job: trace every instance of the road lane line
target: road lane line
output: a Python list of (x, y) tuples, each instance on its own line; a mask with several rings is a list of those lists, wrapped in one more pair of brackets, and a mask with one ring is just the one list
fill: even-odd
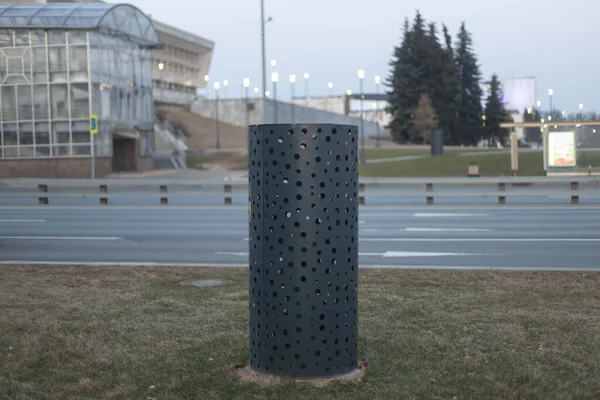
[(123, 240), (123, 238), (117, 237), (87, 237), (81, 236), (77, 237), (57, 236), (0, 236), (0, 239), (15, 240), (85, 240), (96, 241), (94, 240), (110, 241)]
[(600, 242), (600, 238), (360, 238), (359, 241), (366, 242)]
[(0, 223), (43, 223), (47, 221), (43, 219), (0, 219)]
[(385, 258), (390, 257), (428, 257), (451, 256), (488, 256), (492, 254), (484, 254), (462, 253), (445, 253), (439, 252), (441, 253), (431, 252), (413, 252), (405, 251), (401, 252), (395, 251), (388, 251), (381, 255)]
[(480, 229), (458, 228), (428, 228), (408, 227), (410, 228), (405, 228), (404, 231), (411, 232), (488, 232), (491, 230), (489, 229)]
[(482, 216), (486, 216), (489, 214), (480, 214), (460, 213), (415, 213), (414, 216), (416, 218), (431, 218), (452, 217), (473, 217), (477, 216), (482, 217)]
[[(245, 257), (249, 256), (249, 252), (215, 252), (216, 255), (222, 255), (241, 256), (245, 256)], [(359, 256), (382, 256), (385, 254), (383, 253), (359, 253)]]
[[(359, 238), (359, 242), (600, 242), (600, 238)], [(249, 238), (243, 238), (242, 241), (249, 241)]]

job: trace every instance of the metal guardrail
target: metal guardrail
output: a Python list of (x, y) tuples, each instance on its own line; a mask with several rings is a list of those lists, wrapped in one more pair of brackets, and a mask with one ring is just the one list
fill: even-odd
[[(506, 197), (569, 197), (571, 204), (578, 204), (581, 196), (592, 196), (600, 198), (600, 177), (585, 176), (583, 177), (516, 177), (494, 178), (362, 178), (359, 183), (359, 204), (366, 204), (368, 198), (424, 198), (429, 205), (434, 205), (434, 198), (453, 197), (465, 197), (498, 198), (498, 204), (506, 204)], [(226, 178), (204, 180), (148, 179), (22, 179), (0, 180), (0, 197), (8, 198), (27, 199), (37, 196), (39, 204), (50, 204), (50, 198), (99, 198), (99, 204), (109, 204), (110, 198), (123, 198), (158, 199), (161, 204), (169, 204), (169, 198), (223, 198), (223, 204), (233, 204), (233, 198), (248, 199), (247, 191), (234, 192), (233, 188), (248, 188), (248, 179), (232, 179)], [(480, 187), (489, 186), (480, 190), (465, 190), (465, 187)], [(451, 191), (439, 191), (435, 189), (454, 187)], [(506, 190), (511, 187), (525, 188), (517, 191)], [(157, 190), (155, 192), (140, 192), (139, 189)], [(37, 191), (14, 191), (20, 189), (37, 189)], [(180, 192), (172, 190), (183, 189), (199, 189)], [(389, 190), (390, 189), (410, 188), (406, 190)], [(535, 186), (542, 186), (542, 188), (530, 189)], [(123, 191), (125, 187), (131, 191)]]

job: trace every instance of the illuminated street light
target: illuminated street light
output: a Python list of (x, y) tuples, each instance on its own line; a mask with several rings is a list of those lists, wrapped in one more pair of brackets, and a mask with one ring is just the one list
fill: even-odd
[(216, 139), (215, 148), (219, 149), (220, 145), (220, 137), (219, 116), (219, 90), (221, 86), (220, 82), (215, 80), (214, 84), (215, 94), (215, 100), (216, 98), (215, 105), (216, 113), (215, 117), (216, 125)]
[(381, 82), (381, 77), (379, 76), (375, 76), (376, 91), (375, 92), (376, 97), (376, 101), (374, 104), (375, 115), (376, 123), (376, 147), (380, 148), (380, 132), (379, 115), (378, 102), (377, 104), (379, 93), (379, 86)]
[(304, 93), (306, 101), (306, 105), (308, 106), (309, 102), (309, 77), (310, 77), (309, 73), (304, 73), (303, 78), (304, 76), (305, 84), (305, 93)]
[(363, 83), (365, 75), (365, 69), (358, 69), (357, 73), (359, 78), (360, 108), (360, 136), (361, 140), (360, 159), (360, 163), (365, 164), (366, 162), (365, 145), (364, 122), (364, 88)]
[[(279, 80), (279, 73), (275, 71), (271, 73), (271, 79), (273, 86), (273, 96), (274, 114), (273, 123), (277, 124), (278, 118), (278, 112), (277, 91), (277, 84)], [(272, 62), (272, 66), (274, 66), (274, 59)]]
[(294, 91), (296, 80), (296, 75), (294, 74), (290, 74), (289, 77), (290, 86), (291, 106), (291, 112), (292, 122), (294, 125), (295, 121), (295, 110), (294, 95)]
[(249, 102), (249, 97), (248, 93), (251, 82), (250, 78), (245, 77), (247, 78), (243, 78), (244, 93), (246, 114), (246, 126), (250, 126), (249, 106), (248, 108)]

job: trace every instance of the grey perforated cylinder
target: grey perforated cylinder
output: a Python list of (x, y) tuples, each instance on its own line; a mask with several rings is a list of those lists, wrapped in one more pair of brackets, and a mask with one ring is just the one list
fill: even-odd
[(324, 124), (278, 124), (249, 126), (249, 279), (250, 365), (255, 371), (283, 377), (320, 378), (345, 374), (357, 369), (358, 265), (358, 166), (357, 153), (358, 131), (357, 126)]

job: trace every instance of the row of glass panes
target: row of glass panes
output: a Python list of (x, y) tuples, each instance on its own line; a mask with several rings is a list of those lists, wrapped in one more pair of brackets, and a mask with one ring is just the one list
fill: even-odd
[[(0, 87), (1, 108), (0, 113), (0, 121), (25, 121), (55, 119), (86, 118), (90, 115), (88, 83), (71, 83), (69, 92), (68, 84), (32, 85), (6, 85)], [(112, 88), (93, 91), (94, 102), (97, 113), (101, 114), (103, 119), (122, 119), (130, 121), (146, 120), (151, 117), (152, 101), (152, 91), (127, 88)]]
[(40, 119), (57, 118), (68, 118), (70, 108), (72, 117), (89, 117), (89, 95), (87, 83), (74, 83), (70, 85), (70, 94), (66, 83), (61, 84), (39, 85), (5, 85), (0, 88), (2, 111), (0, 118), (4, 121), (10, 121)]
[(67, 144), (73, 143), (78, 144), (88, 143), (91, 141), (88, 123), (88, 119), (70, 122), (66, 121), (52, 121), (52, 130), (50, 130), (50, 121), (39, 122), (33, 123), (29, 122), (13, 123), (4, 123), (2, 126), (2, 132), (0, 132), (0, 144), (11, 146), (24, 145), (34, 145)]
[(46, 47), (20, 48), (0, 49), (0, 72), (23, 73), (30, 73), (31, 71), (46, 72), (54, 72), (58, 71), (63, 72), (68, 70), (79, 71), (87, 71), (88, 67), (87, 58), (87, 49), (84, 47), (71, 47), (67, 53), (67, 47), (61, 46), (62, 47), (50, 48), (46, 52)]
[[(0, 146), (0, 159), (33, 158), (64, 157), (68, 157), (87, 156), (91, 155), (91, 147), (89, 143), (88, 144), (68, 145), (59, 145), (45, 146), (41, 145), (37, 146)], [(95, 154), (98, 156), (112, 156), (112, 145), (102, 143), (100, 144), (95, 144)]]
[(69, 32), (53, 30), (48, 31), (40, 30), (33, 30), (29, 31), (25, 30), (21, 31), (7, 30), (0, 30), (0, 47), (10, 47), (44, 45), (52, 46), (55, 45), (63, 45), (67, 43), (67, 34), (69, 44), (74, 45), (85, 45), (87, 42), (85, 31), (69, 31)]

